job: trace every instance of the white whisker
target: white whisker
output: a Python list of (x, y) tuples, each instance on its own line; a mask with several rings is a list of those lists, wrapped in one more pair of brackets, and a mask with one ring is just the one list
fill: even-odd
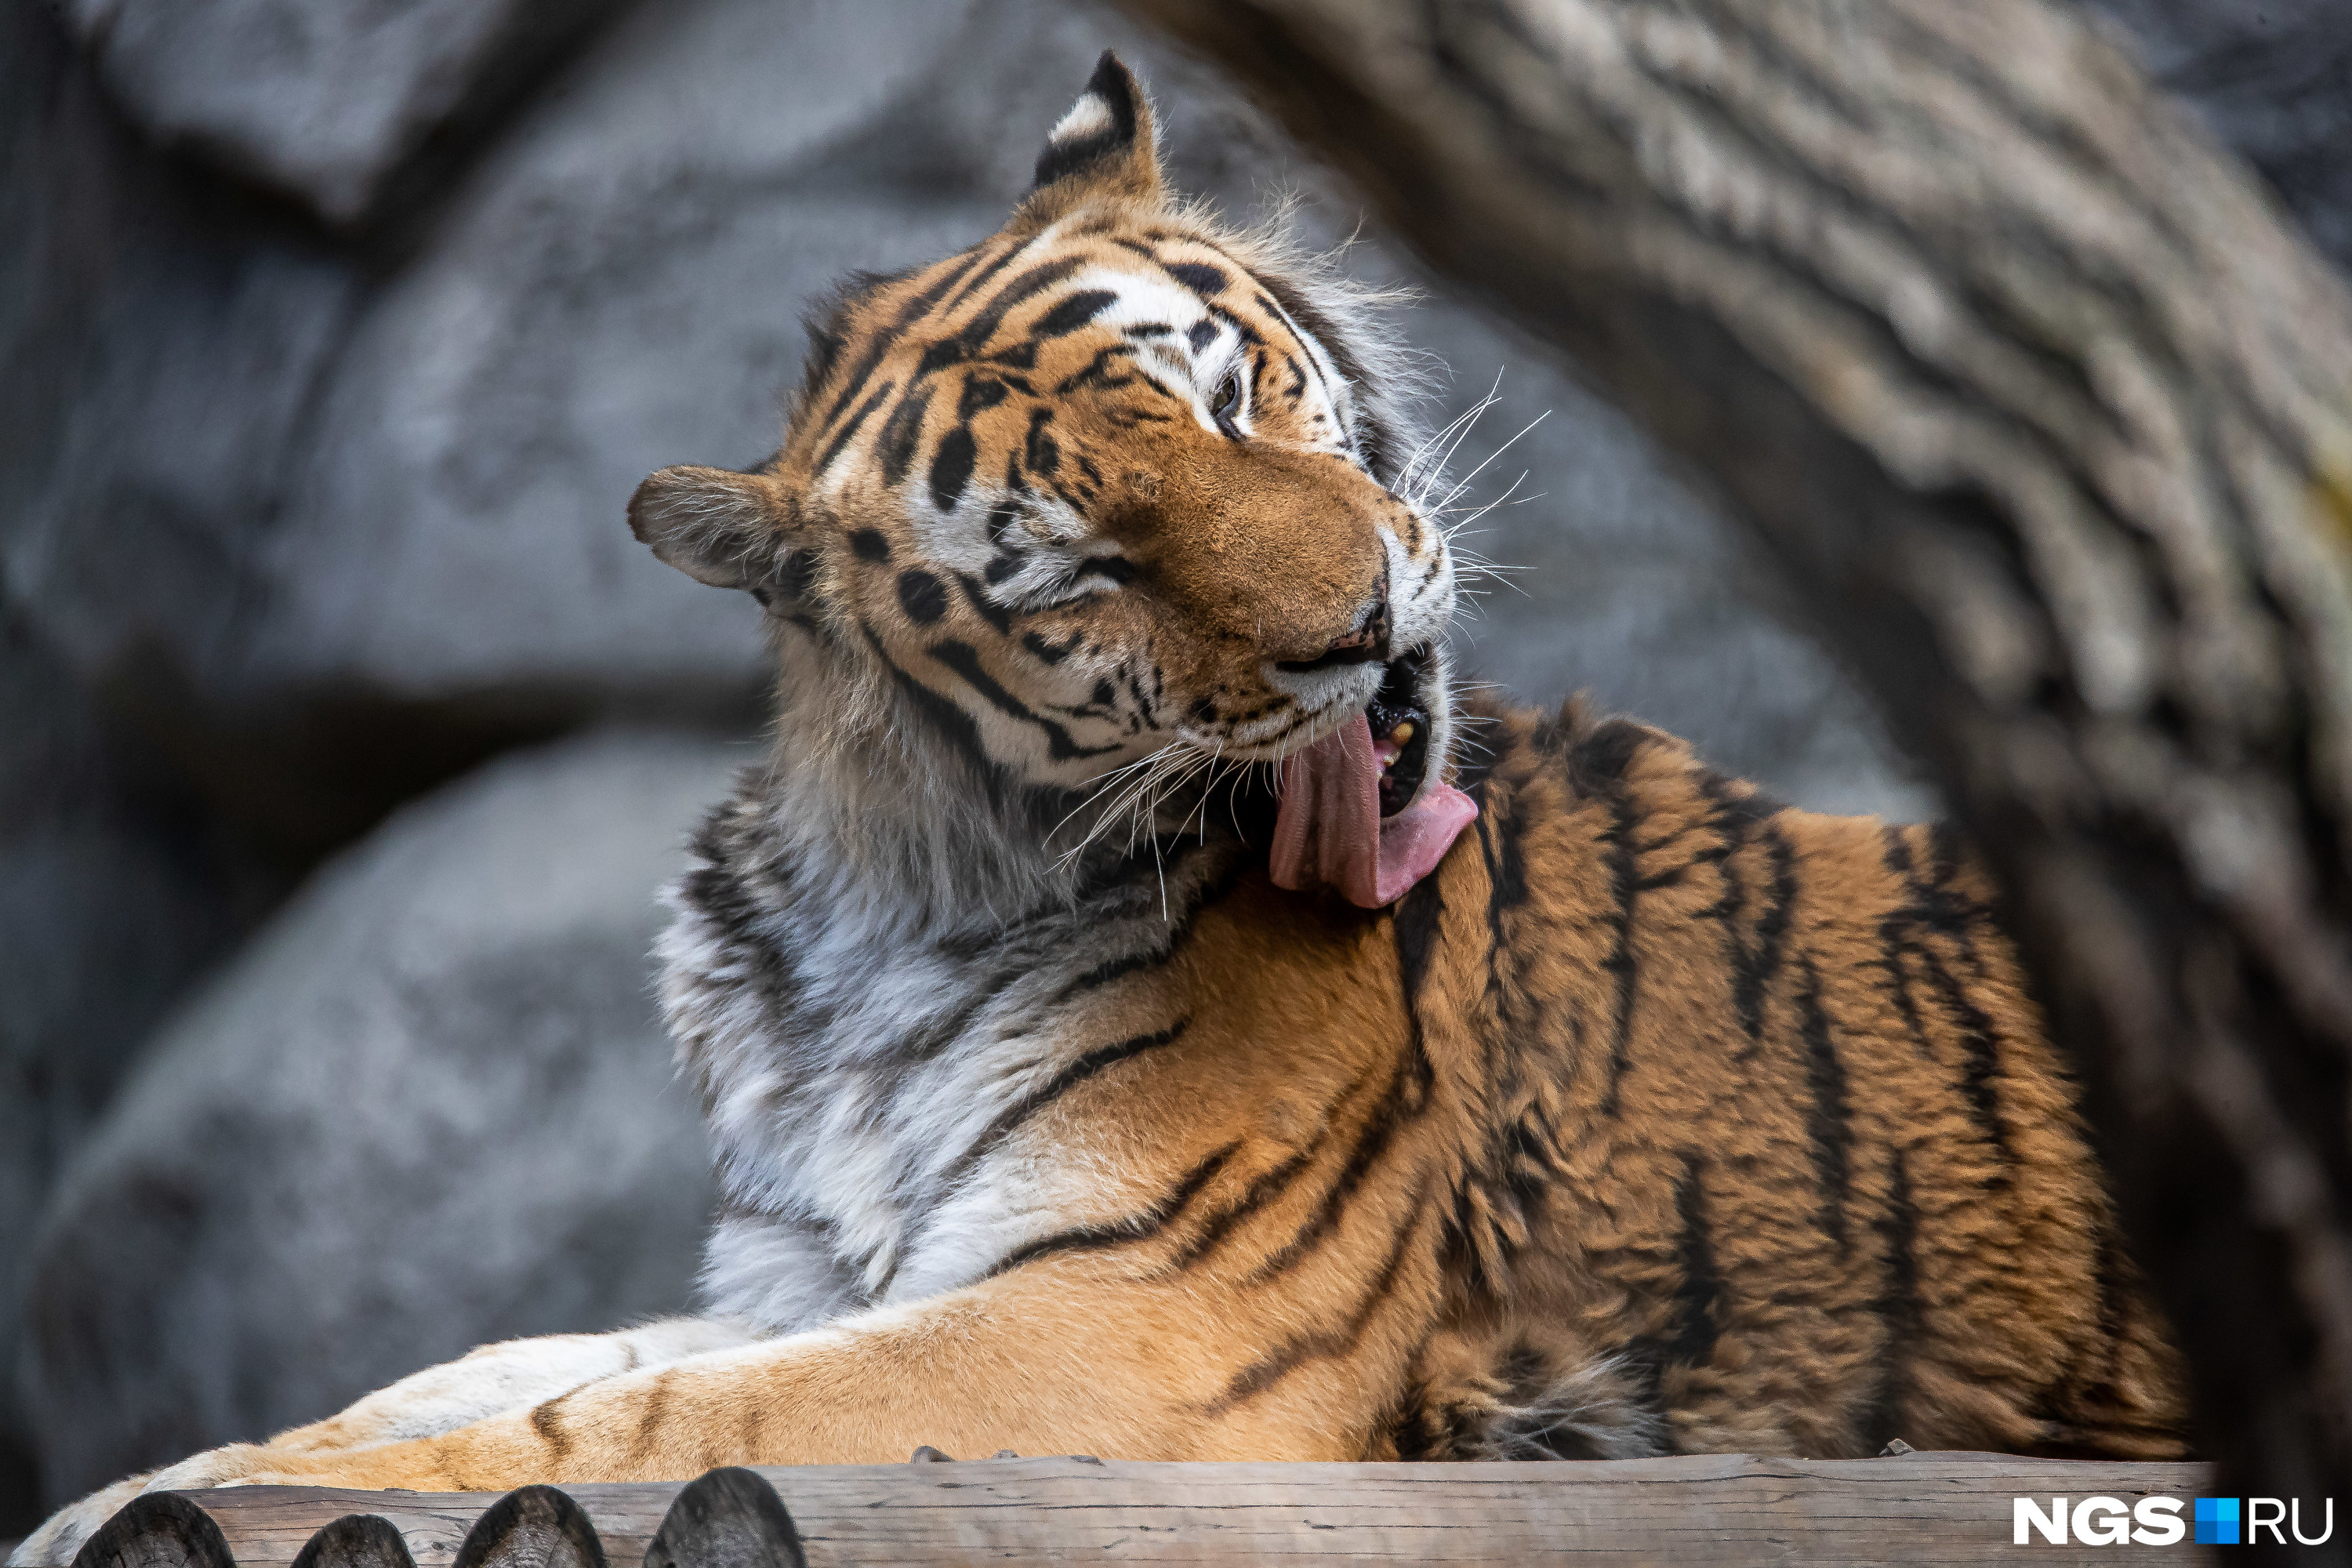
[(1439, 502), (1441, 508), (1449, 505), (1487, 467), (1550, 416), (1551, 410), (1547, 409), (1492, 452), (1452, 488)]

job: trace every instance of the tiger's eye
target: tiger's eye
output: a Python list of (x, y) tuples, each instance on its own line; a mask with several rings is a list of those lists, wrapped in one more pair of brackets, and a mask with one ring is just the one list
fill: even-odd
[(1238, 370), (1229, 372), (1219, 386), (1212, 405), (1213, 417), (1227, 436), (1238, 437), (1235, 417), (1243, 395), (1242, 382)]

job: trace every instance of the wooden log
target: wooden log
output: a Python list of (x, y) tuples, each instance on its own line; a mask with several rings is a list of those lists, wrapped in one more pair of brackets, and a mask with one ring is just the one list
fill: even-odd
[(599, 1532), (580, 1502), (564, 1491), (547, 1485), (531, 1485), (510, 1490), (480, 1512), (454, 1555), (454, 1568), (607, 1568), (607, 1561)]
[(341, 1516), (316, 1532), (295, 1560), (294, 1568), (415, 1568), (414, 1561), (398, 1529), (379, 1514), (352, 1514)]
[[(761, 1469), (796, 1521), (808, 1568), (908, 1568), (1069, 1558), (1154, 1563), (1337, 1565), (1437, 1562), (1518, 1565), (1574, 1559), (1612, 1564), (1987, 1563), (2011, 1558), (2012, 1498), (2110, 1496), (2128, 1505), (2151, 1493), (2188, 1500), (2210, 1484), (2206, 1466), (2032, 1460), (1981, 1454), (1930, 1453), (1873, 1460), (1818, 1461), (1733, 1456), (1553, 1464), (1160, 1464), (1048, 1458)], [(242, 1568), (289, 1563), (323, 1521), (356, 1510), (383, 1515), (399, 1528), (419, 1568), (448, 1568), (478, 1515), (499, 1500), (481, 1494), (371, 1493), (314, 1489), (244, 1488), (184, 1494), (215, 1520)], [(593, 1521), (613, 1568), (636, 1568), (681, 1487), (674, 1483), (565, 1488)], [(2083, 1562), (2186, 1565), (2205, 1560), (2198, 1547), (2124, 1545), (2080, 1550)], [(2074, 1562), (2077, 1549), (2038, 1546), (2036, 1562)]]
[(74, 1568), (234, 1568), (233, 1549), (206, 1510), (182, 1495), (159, 1493), (136, 1497), (106, 1522), (76, 1556)]
[(644, 1568), (806, 1568), (806, 1560), (795, 1524), (772, 1486), (753, 1470), (739, 1467), (715, 1468), (677, 1493), (643, 1558)]

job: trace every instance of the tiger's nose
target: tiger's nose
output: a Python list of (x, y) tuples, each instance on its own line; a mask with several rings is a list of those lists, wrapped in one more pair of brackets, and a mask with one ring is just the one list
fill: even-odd
[(1390, 655), (1391, 627), (1387, 579), (1384, 572), (1375, 598), (1360, 614), (1355, 626), (1346, 634), (1329, 643), (1321, 654), (1310, 659), (1277, 661), (1276, 668), (1285, 673), (1301, 674), (1368, 662), (1385, 662)]

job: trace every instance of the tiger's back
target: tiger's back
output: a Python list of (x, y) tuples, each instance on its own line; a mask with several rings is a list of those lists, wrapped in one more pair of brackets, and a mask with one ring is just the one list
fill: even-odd
[(1867, 1456), (1896, 1437), (1919, 1447), (2159, 1458), (2180, 1453), (2179, 1371), (2121, 1246), (2067, 1078), (1990, 909), (1991, 887), (1945, 831), (1792, 811), (1703, 768), (1680, 742), (1625, 721), (1588, 721), (1572, 711), (1555, 723), (1508, 715), (1492, 726), (1476, 833), (1396, 915), (1404, 987), (1433, 1056), (1463, 1064), (1465, 1114), (1446, 1245), (1462, 1325), (1441, 1337), (1395, 1430), (1403, 1455), (1751, 1451)]

